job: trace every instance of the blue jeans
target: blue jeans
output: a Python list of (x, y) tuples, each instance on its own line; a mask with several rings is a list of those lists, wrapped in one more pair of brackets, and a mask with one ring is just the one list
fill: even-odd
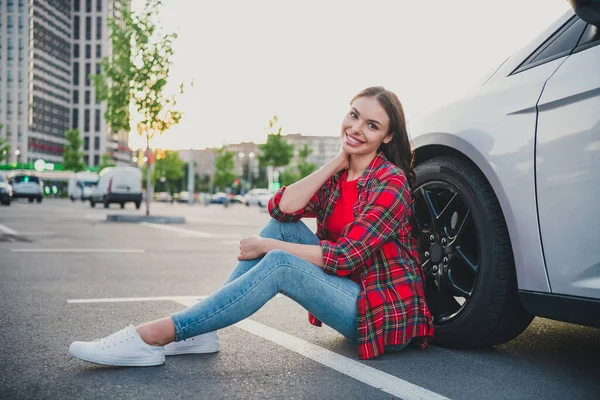
[[(358, 284), (346, 278), (327, 274), (319, 267), (292, 254), (279, 250), (274, 250), (255, 260), (241, 261), (223, 286), (217, 291), (199, 303), (171, 316), (175, 327), (177, 341), (230, 326), (252, 315), (279, 292), (297, 302), (321, 321), (337, 331), (355, 344), (357, 337), (357, 308), (356, 304), (360, 289)], [(293, 243), (313, 245), (319, 245), (319, 239), (303, 222), (291, 223), (283, 223), (271, 219), (259, 236)]]

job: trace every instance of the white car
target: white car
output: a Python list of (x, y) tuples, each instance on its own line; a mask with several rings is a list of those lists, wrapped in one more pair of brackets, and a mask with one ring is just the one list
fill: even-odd
[(38, 176), (26, 174), (16, 174), (9, 180), (13, 190), (12, 199), (27, 198), (31, 204), (35, 199), (39, 203), (41, 203), (43, 198), (43, 181)]
[(265, 189), (251, 189), (244, 197), (244, 202), (246, 206), (257, 205), (262, 206), (260, 207), (265, 207), (269, 200), (273, 194), (269, 190)]
[(521, 333), (536, 316), (600, 328), (600, 3), (572, 0), (576, 13), (569, 11), (537, 37), (512, 55), (468, 93), (452, 103), (411, 119), (409, 126), (414, 146), (417, 181), (412, 186), (415, 199), (415, 215), (420, 253), (426, 278), (425, 294), (435, 325), (435, 342), (442, 345), (465, 348), (495, 345), (507, 342)]

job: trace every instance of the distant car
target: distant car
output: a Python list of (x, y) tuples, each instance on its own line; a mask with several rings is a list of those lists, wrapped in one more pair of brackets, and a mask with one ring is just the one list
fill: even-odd
[(260, 205), (262, 203), (266, 204), (273, 194), (267, 189), (251, 189), (245, 196), (245, 202), (246, 206), (256, 205)]
[(68, 196), (71, 201), (78, 199), (85, 201), (89, 199), (92, 193), (94, 188), (97, 184), (99, 178), (97, 173), (89, 172), (78, 172), (73, 174), (69, 180), (68, 187)]
[(184, 203), (188, 203), (190, 200), (191, 195), (190, 192), (186, 191), (181, 191), (177, 197), (177, 202)]
[(228, 198), (228, 194), (223, 192), (217, 192), (211, 196), (210, 201), (211, 204), (224, 204), (227, 198)]
[(26, 174), (17, 174), (12, 177), (10, 181), (13, 190), (12, 199), (27, 198), (31, 204), (35, 199), (39, 203), (41, 203), (43, 198), (43, 181), (38, 176)]
[(172, 203), (174, 200), (172, 195), (168, 192), (160, 192), (155, 194), (155, 199), (158, 202), (168, 202)]
[(245, 199), (243, 196), (239, 195), (234, 195), (230, 200), (231, 203), (234, 204), (244, 204), (245, 200)]
[(139, 209), (142, 201), (141, 171), (138, 167), (124, 166), (104, 168), (100, 173), (98, 183), (94, 189), (90, 198), (90, 206), (94, 208), (96, 203), (102, 203), (107, 209), (111, 203), (118, 203), (123, 209), (127, 202), (134, 202), (136, 209)]
[(12, 186), (8, 183), (8, 181), (4, 175), (0, 174), (0, 204), (9, 206), (10, 205), (12, 200), (13, 192)]
[(425, 294), (435, 325), (435, 343), (451, 347), (468, 348), (502, 344), (518, 336), (536, 316), (585, 325), (600, 327), (600, 108), (600, 2), (570, 1), (577, 13), (569, 11), (537, 37), (511, 56), (456, 101), (411, 119), (409, 124), (415, 155), (416, 180), (412, 186), (415, 199), (415, 219), (419, 246), (425, 278)]

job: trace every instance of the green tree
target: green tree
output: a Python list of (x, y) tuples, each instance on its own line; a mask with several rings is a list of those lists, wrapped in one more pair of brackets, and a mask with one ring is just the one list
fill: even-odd
[[(0, 138), (0, 162), (3, 162), (8, 161), (9, 156), (10, 152), (10, 146), (7, 140), (2, 138)], [(0, 122), (0, 131), (1, 131), (4, 125)]]
[(298, 157), (300, 158), (297, 165), (298, 175), (298, 180), (299, 180), (313, 173), (317, 168), (317, 164), (308, 162), (307, 159), (313, 151), (305, 144), (302, 149), (300, 149)]
[[(130, 130), (130, 106), (142, 118), (137, 125), (137, 132), (146, 138), (147, 149), (150, 149), (150, 140), (157, 134), (161, 134), (181, 121), (182, 112), (175, 110), (176, 102), (174, 96), (168, 97), (164, 92), (169, 76), (173, 53), (172, 42), (177, 38), (177, 34), (160, 34), (157, 22), (158, 8), (161, 4), (161, 0), (147, 0), (143, 12), (130, 12), (124, 2), (122, 8), (120, 20), (109, 19), (110, 36), (112, 51), (112, 57), (101, 60), (102, 73), (92, 76), (98, 99), (107, 102), (106, 120), (112, 131)], [(146, 196), (146, 215), (150, 214), (150, 196)], [(147, 179), (146, 192), (151, 194), (150, 185), (151, 179)], [(179, 91), (183, 94), (183, 83)], [(147, 178), (151, 172), (147, 169)]]
[(166, 180), (166, 190), (169, 191), (169, 182), (175, 182), (184, 176), (184, 167), (186, 164), (180, 157), (177, 151), (166, 150), (163, 156), (157, 157), (153, 171), (153, 184), (157, 184), (164, 177)]
[(281, 172), (279, 178), (281, 185), (288, 186), (296, 182), (300, 179), (298, 174), (296, 168), (287, 168)]
[(268, 134), (267, 142), (258, 146), (262, 154), (258, 156), (261, 166), (272, 166), (277, 169), (277, 168), (285, 166), (289, 164), (294, 154), (294, 144), (289, 144), (281, 134), (282, 128), (278, 126), (278, 117), (275, 115), (269, 122), (269, 126), (266, 130)]
[(98, 167), (98, 171), (100, 171), (105, 168), (109, 167), (113, 167), (117, 164), (115, 164), (110, 153), (103, 153), (101, 157), (101, 162), (99, 166)]
[(84, 153), (81, 151), (82, 141), (79, 130), (77, 129), (70, 129), (65, 134), (65, 138), (67, 143), (63, 151), (63, 163), (65, 170), (70, 170), (76, 172), (82, 171), (86, 169), (86, 166), (83, 160)]
[(215, 169), (213, 181), (214, 185), (222, 190), (233, 182), (236, 177), (234, 171), (235, 167), (234, 158), (234, 152), (228, 151), (224, 149), (226, 148), (221, 148), (216, 151), (217, 154), (215, 160)]

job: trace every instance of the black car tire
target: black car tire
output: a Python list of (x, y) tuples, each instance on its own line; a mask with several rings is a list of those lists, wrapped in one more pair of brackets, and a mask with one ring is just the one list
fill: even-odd
[(124, 209), (125, 205), (125, 203), (120, 203), (120, 208), (123, 209)]
[(480, 245), (480, 262), (477, 279), (474, 284), (472, 296), (465, 308), (455, 317), (444, 324), (437, 325), (434, 320), (435, 330), (434, 342), (440, 345), (457, 348), (477, 348), (500, 344), (510, 341), (527, 328), (533, 318), (523, 307), (519, 299), (516, 272), (509, 234), (501, 207), (491, 186), (481, 171), (469, 161), (451, 157), (438, 157), (419, 164), (415, 169), (417, 179), (413, 186), (415, 193), (427, 182), (442, 182), (449, 185), (462, 196), (471, 211)]
[(136, 202), (135, 205), (136, 209), (140, 209), (141, 205), (141, 204), (140, 202)]
[(75, 200), (74, 196), (70, 196), (70, 200), (73, 202), (75, 202)]
[(29, 203), (33, 203), (35, 199), (33, 197), (29, 197), (28, 200)]
[(39, 197), (35, 200), (37, 200), (37, 203), (41, 203), (43, 198), (41, 195), (40, 197)]
[(2, 205), (9, 206), (11, 205), (11, 203), (10, 199), (8, 200), (2, 201)]
[(90, 204), (91, 208), (95, 208), (95, 204), (97, 204), (92, 200), (90, 198)]

